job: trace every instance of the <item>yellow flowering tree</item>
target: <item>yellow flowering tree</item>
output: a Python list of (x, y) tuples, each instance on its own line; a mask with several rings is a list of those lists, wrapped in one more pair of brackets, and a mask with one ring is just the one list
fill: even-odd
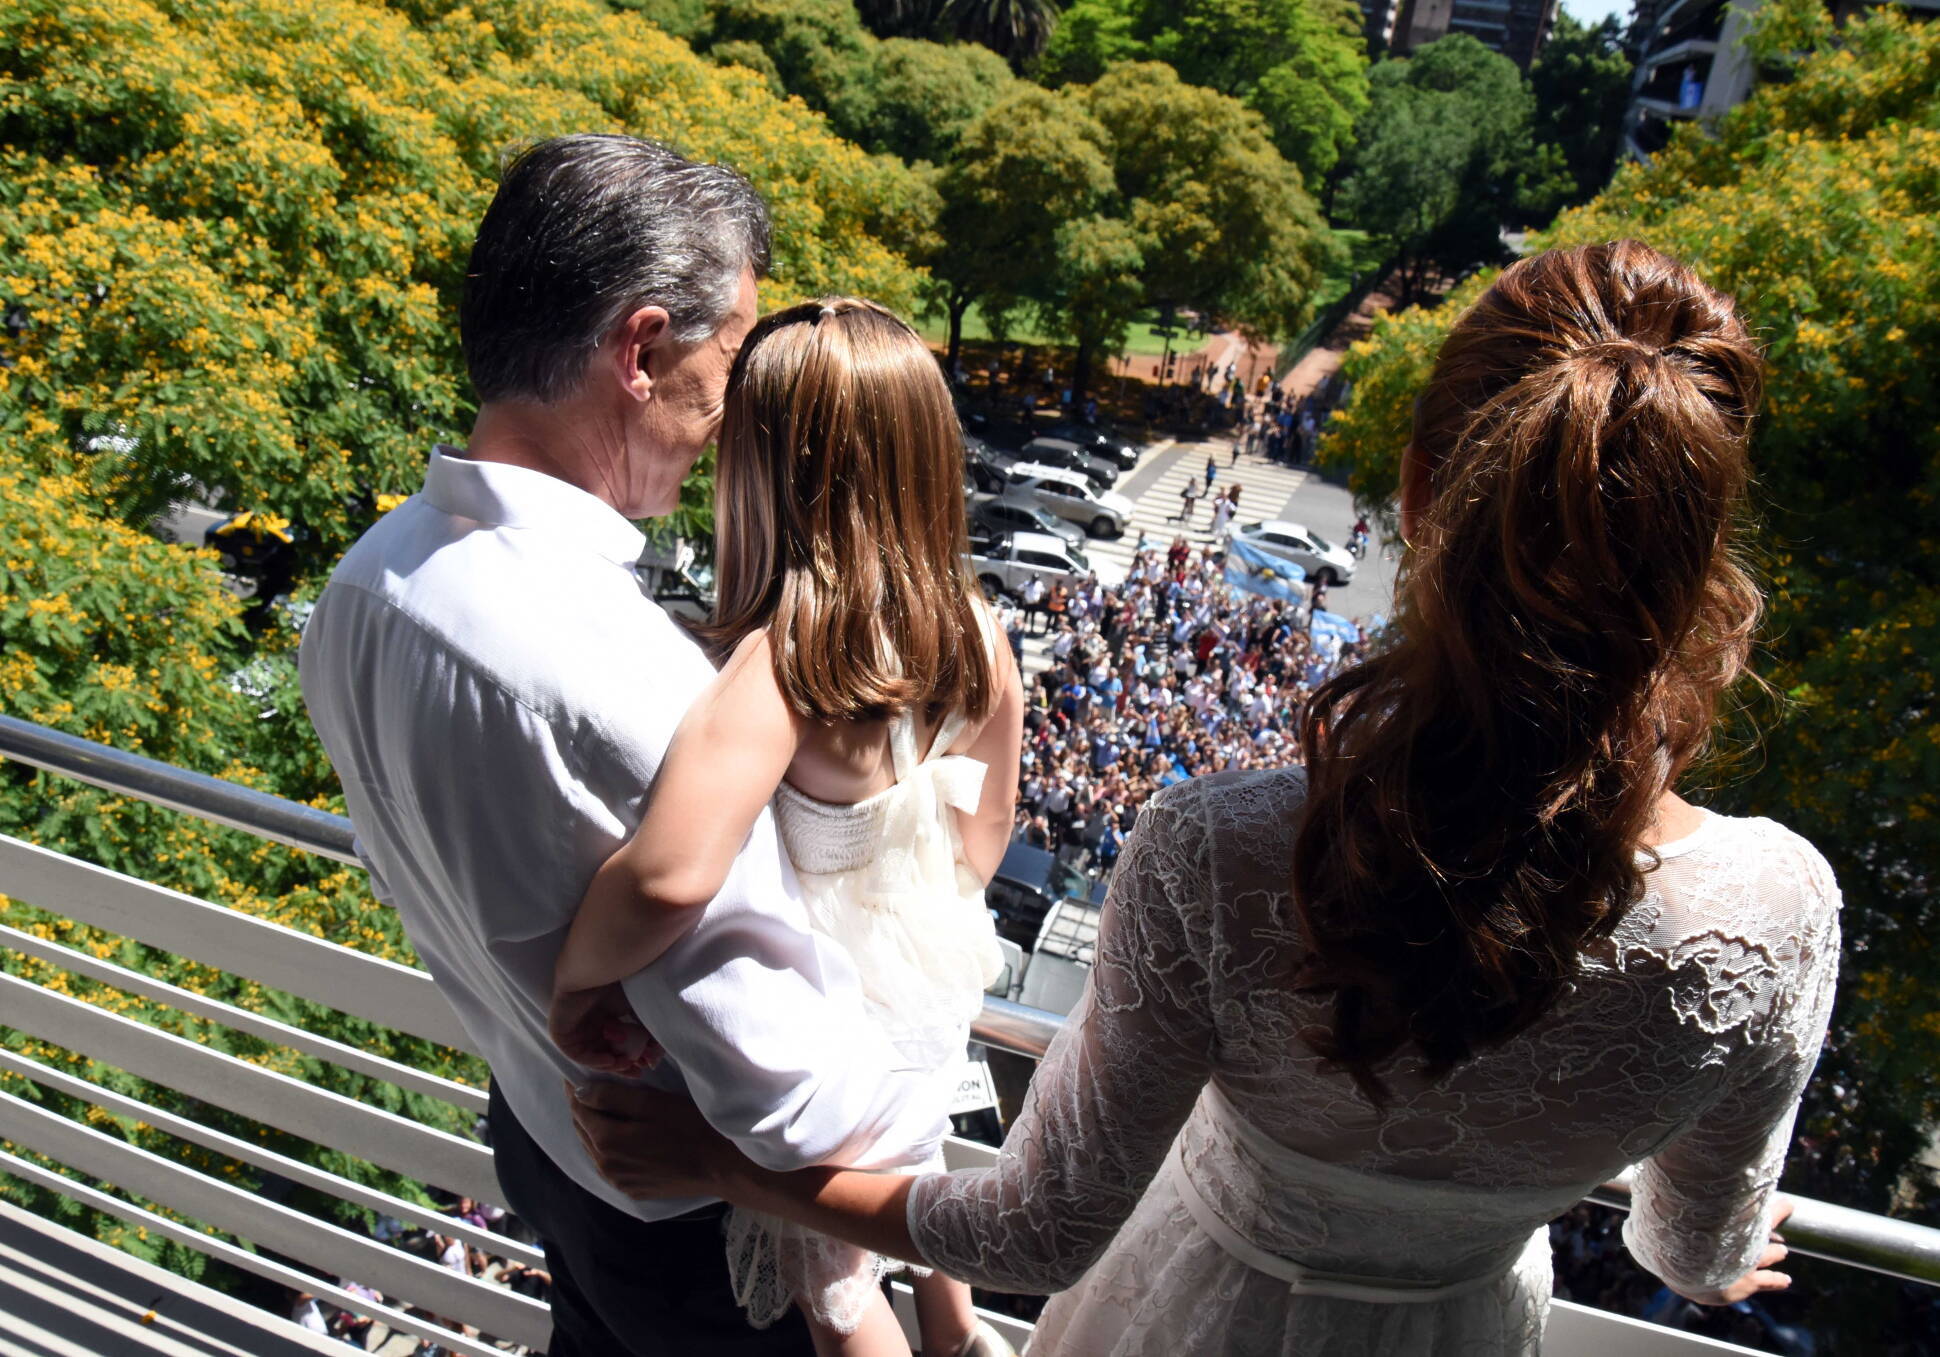
[[(1840, 1151), (1800, 1158), (1801, 1187), (1879, 1210), (1932, 1183), (1917, 1159), (1940, 1117), (1940, 1023), (1931, 1004), (1940, 972), (1940, 692), (1932, 663), (1940, 648), (1940, 396), (1931, 378), (1940, 338), (1940, 31), (1884, 7), (1835, 31), (1819, 6), (1787, 1), (1764, 10), (1758, 50), (1768, 69), (1806, 51), (1786, 81), (1766, 83), (1709, 136), (1692, 127), (1645, 166), (1628, 166), (1599, 198), (1559, 218), (1541, 247), (1635, 236), (1691, 263), (1709, 282), (1734, 295), (1769, 359), (1768, 397), (1753, 444), (1772, 616), (1762, 667), (1783, 700), (1758, 716), (1761, 763), (1712, 798), (1721, 809), (1771, 815), (1809, 837), (1831, 858), (1846, 897), (1845, 977), (1834, 1036), (1801, 1127)], [(1385, 316), (1345, 364), (1355, 395), (1324, 441), (1322, 457), (1349, 469), (1356, 494), (1372, 505), (1391, 503), (1414, 400), (1449, 324), (1490, 279), (1471, 281), (1437, 307)]]
[(588, 0), (419, 1), (391, 6), (359, 0), (276, 5), (244, 0), (22, 0), (0, 11), (0, 435), (7, 457), (40, 470), (80, 472), (106, 504), (136, 523), (166, 500), (192, 492), (295, 519), (306, 566), (330, 563), (370, 520), (376, 495), (414, 490), (429, 442), (464, 433), (471, 411), (453, 320), (466, 252), (506, 145), (563, 130), (630, 131), (742, 168), (768, 197), (777, 225), (773, 301), (826, 291), (857, 292), (908, 308), (921, 278), (892, 243), (921, 231), (928, 191), (905, 167), (837, 140), (816, 113), (778, 97), (753, 73), (712, 65), (641, 18)]
[[(286, 617), (246, 636), (212, 554), (165, 546), (140, 528), (163, 501), (201, 495), (297, 520), (311, 590), (348, 541), (418, 479), (428, 442), (462, 434), (471, 412), (452, 320), (467, 246), (507, 143), (564, 130), (630, 130), (739, 167), (761, 187), (776, 216), (776, 269), (767, 300), (846, 290), (909, 307), (921, 278), (896, 246), (927, 228), (928, 189), (904, 167), (837, 140), (814, 112), (774, 96), (756, 76), (707, 63), (642, 19), (587, 0), (481, 0), (471, 5), (324, 0), (293, 7), (249, 0), (19, 0), (0, 15), (0, 710), (338, 811), (334, 779), (296, 700)], [(394, 915), (370, 898), (362, 873), (13, 765), (0, 765), (0, 831), (400, 961), (412, 958)], [(3, 898), (0, 919), (44, 938), (462, 1079), (483, 1079), (477, 1062)], [(8, 953), (8, 970), (335, 1090), (460, 1131), (463, 1118), (447, 1106), (246, 1037), (39, 961)], [(20, 1080), (8, 1087), (214, 1173), (250, 1174)], [(15, 1031), (0, 1042), (169, 1107), (179, 1096)], [(233, 1130), (339, 1171), (371, 1175), (368, 1165), (229, 1118)], [(101, 1235), (193, 1271), (196, 1258), (97, 1218)], [(56, 1211), (51, 1195), (2, 1179), (0, 1192)]]
[[(292, 699), (254, 678), (278, 665), (289, 634), (275, 630), (248, 642), (213, 552), (180, 550), (97, 514), (88, 485), (74, 475), (36, 475), (16, 468), (0, 474), (0, 712), (341, 811), (340, 801), (319, 793), (332, 782), (297, 707), (289, 720), (265, 720), (266, 704)], [(370, 898), (362, 872), (13, 764), (0, 764), (0, 832), (392, 959), (412, 960), (394, 915)], [(479, 1063), (420, 1040), (399, 1036), (240, 977), (82, 925), (23, 901), (0, 896), (0, 922), (52, 943), (459, 1078), (483, 1081)], [(464, 1120), (448, 1106), (265, 1043), (33, 957), (0, 948), (0, 967), (51, 989), (366, 1101), (461, 1132)], [(417, 1187), (334, 1152), (249, 1123), (60, 1047), (45, 1037), (0, 1027), (0, 1044), (146, 1101), (198, 1117), (306, 1160), (412, 1194)], [(0, 1076), (0, 1086), (211, 1173), (248, 1180), (254, 1171), (13, 1076)], [(194, 1274), (201, 1256), (92, 1213), (81, 1214), (100, 1236)], [(52, 1213), (64, 1209), (54, 1193), (0, 1176), (0, 1194)], [(245, 661), (244, 644), (261, 648)]]

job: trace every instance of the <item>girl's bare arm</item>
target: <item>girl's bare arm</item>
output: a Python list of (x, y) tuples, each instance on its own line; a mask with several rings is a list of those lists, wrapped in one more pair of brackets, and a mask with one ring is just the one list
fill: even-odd
[(632, 838), (600, 867), (576, 915), (555, 973), (555, 992), (590, 989), (623, 979), (654, 962), (698, 921), (702, 908), (718, 893), (763, 806), (767, 804), (794, 757), (802, 728), (776, 685), (767, 635), (762, 631), (744, 640), (718, 678), (683, 719), (651, 788), (646, 814)]

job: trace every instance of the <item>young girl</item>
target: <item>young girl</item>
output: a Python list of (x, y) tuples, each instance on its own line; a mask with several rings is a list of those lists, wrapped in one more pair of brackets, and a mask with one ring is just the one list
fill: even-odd
[[(721, 886), (760, 809), (771, 801), (814, 927), (848, 948), (872, 1014), (907, 1061), (939, 1071), (938, 1100), (947, 1098), (986, 984), (1003, 966), (982, 892), (1007, 848), (1019, 767), (1023, 699), (1016, 668), (967, 568), (960, 432), (946, 386), (928, 349), (902, 321), (867, 301), (836, 299), (783, 310), (756, 325), (738, 356), (727, 387), (717, 470), (717, 616), (704, 634), (728, 659), (715, 683), (683, 720), (655, 781), (640, 829), (599, 871), (573, 924), (555, 974), (555, 1032), (584, 1019), (587, 994), (646, 967), (695, 924)], [(758, 1327), (777, 1319), (792, 1298), (808, 1315), (818, 1354), (909, 1354), (879, 1281), (899, 1264), (766, 1216), (731, 1215), (728, 1250), (738, 1296)], [(973, 1318), (967, 1286), (925, 1273), (914, 1281), (925, 1355), (1009, 1351)]]

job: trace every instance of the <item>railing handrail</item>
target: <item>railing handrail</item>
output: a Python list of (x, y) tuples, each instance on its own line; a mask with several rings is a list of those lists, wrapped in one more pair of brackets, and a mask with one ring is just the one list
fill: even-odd
[[(0, 758), (9, 758), (120, 794), (128, 795), (353, 865), (362, 866), (352, 849), (353, 833), (348, 818), (37, 725), (15, 717), (0, 715)], [(1940, 1285), (1940, 1230), (1812, 1199), (1793, 1197), (1794, 1211), (1783, 1230), (1792, 1252), (1930, 1285)], [(1063, 1024), (1058, 1015), (989, 996), (971, 1034), (988, 1047), (1040, 1059)], [(1589, 1200), (1620, 1209), (1630, 1208), (1628, 1180), (1616, 1179), (1589, 1194)]]

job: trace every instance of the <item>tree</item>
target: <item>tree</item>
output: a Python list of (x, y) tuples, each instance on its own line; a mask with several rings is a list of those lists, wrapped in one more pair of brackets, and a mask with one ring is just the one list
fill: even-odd
[(1145, 242), (1142, 275), (1148, 305), (1194, 308), (1258, 337), (1297, 331), (1306, 320), (1309, 301), (1331, 256), (1332, 242), (1296, 169), (1279, 154), (1261, 117), (1234, 99), (1188, 84), (1162, 63), (1120, 66), (1090, 87), (1088, 106), (1113, 140), (1117, 186), (1129, 221)]
[(1022, 83), (966, 130), (957, 157), (946, 166), (937, 183), (943, 205), (938, 224), (938, 245), (930, 260), (932, 301), (945, 313), (949, 324), (946, 367), (954, 369), (960, 350), (962, 320), (971, 303), (983, 301), (986, 312), (1011, 310), (1025, 298), (1041, 299), (1056, 292), (1055, 276), (1079, 256), (1065, 253), (1074, 240), (1066, 224), (1090, 220), (1110, 202), (1115, 191), (1109, 138), (1076, 91), (1053, 92)]
[(983, 45), (1018, 66), (1028, 62), (1042, 52), (1058, 22), (1058, 10), (1054, 0), (945, 0), (940, 19), (960, 38)]
[(941, 43), (893, 37), (880, 43), (870, 80), (871, 109), (853, 129), (841, 129), (864, 147), (909, 161), (943, 165), (954, 158), (965, 130), (1018, 84), (1002, 57), (986, 47), (968, 43)]
[(827, 117), (834, 133), (870, 151), (908, 162), (942, 163), (950, 157), (965, 127), (1017, 83), (1006, 60), (988, 48), (972, 42), (940, 42), (905, 36), (877, 38), (847, 0), (711, 0), (691, 39), (696, 49), (723, 65), (737, 65), (762, 73), (777, 93), (796, 96)]
[(1531, 141), (1532, 98), (1515, 64), (1462, 33), (1419, 47), (1411, 57), (1379, 62), (1370, 77), (1371, 101), (1335, 204), (1343, 218), (1384, 241), (1400, 273), (1404, 299), (1424, 295), (1436, 273), (1457, 278), (1479, 265), (1503, 262), (1507, 255), (1499, 234), (1529, 196), (1547, 197), (1551, 189), (1530, 180), (1546, 178), (1555, 160), (1537, 155)]
[(766, 191), (776, 220), (773, 299), (832, 291), (863, 293), (908, 307), (920, 277), (880, 230), (903, 230), (926, 189), (906, 168), (836, 140), (813, 112), (774, 97), (754, 75), (713, 67), (641, 19), (582, 0), (499, 0), (487, 20), (468, 6), (422, 0), (408, 14), (361, 0), (329, 0), (293, 8), (30, 0), (0, 14), (0, 69), (8, 72), (0, 152), (0, 313), (14, 320), (0, 340), (0, 428), (10, 455), (41, 471), (77, 471), (130, 523), (182, 493), (210, 493), (222, 504), (272, 510), (305, 526), (303, 566), (332, 562), (374, 515), (374, 495), (415, 490), (431, 442), (461, 436), (471, 413), (453, 317), (471, 234), (490, 194), (499, 150), (520, 139), (560, 130), (631, 130), (736, 164)]
[(1040, 73), (1051, 83), (1092, 83), (1122, 61), (1157, 60), (1174, 66), (1183, 81), (1237, 98), (1263, 116), (1282, 155), (1298, 167), (1310, 185), (1321, 183), (1351, 141), (1355, 120), (1367, 104), (1367, 68), (1359, 7), (1349, 0), (1078, 0), (1064, 17), (1045, 54)]
[(1615, 166), (1630, 89), (1633, 65), (1623, 46), (1623, 26), (1611, 15), (1595, 26), (1587, 26), (1561, 10), (1528, 76), (1534, 102), (1532, 131), (1538, 145), (1557, 148), (1571, 183), (1563, 206), (1587, 202), (1608, 183)]
[[(1928, 1018), (1940, 966), (1940, 690), (1930, 658), (1940, 651), (1940, 397), (1930, 373), (1940, 346), (1940, 241), (1931, 213), (1940, 146), (1940, 31), (1883, 8), (1835, 29), (1818, 5), (1782, 0), (1762, 10), (1754, 54), (1790, 79), (1763, 84), (1714, 131), (1684, 130), (1646, 166), (1627, 166), (1591, 204), (1564, 214), (1538, 245), (1566, 245), (1633, 236), (1683, 259), (1736, 300), (1768, 354), (1767, 398), (1752, 441), (1771, 616), (1758, 666), (1781, 699), (1737, 731), (1738, 744), (1761, 743), (1763, 759), (1707, 797), (1719, 810), (1770, 815), (1806, 836), (1831, 860), (1844, 894), (1844, 973), (1832, 1037), (1799, 1126), (1811, 1148), (1795, 1155), (1789, 1179), (1799, 1190), (1879, 1211), (1933, 1203), (1933, 1180), (1920, 1158), (1940, 1118), (1940, 1026)], [(1387, 316), (1345, 364), (1355, 395), (1323, 445), (1324, 457), (1351, 468), (1356, 495), (1373, 505), (1391, 501), (1413, 402), (1448, 324), (1489, 279), (1462, 287), (1438, 309)]]

